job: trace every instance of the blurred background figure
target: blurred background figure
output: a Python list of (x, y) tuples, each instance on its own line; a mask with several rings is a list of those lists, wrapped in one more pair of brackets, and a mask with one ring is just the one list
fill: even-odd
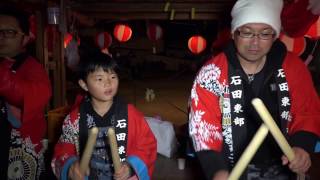
[(29, 28), (28, 15), (21, 11), (13, 7), (0, 7), (0, 101), (0, 137), (1, 141), (0, 158), (1, 163), (0, 172), (0, 179), (40, 179), (40, 176), (44, 169), (44, 154), (46, 147), (43, 140), (47, 128), (44, 113), (45, 108), (51, 96), (51, 87), (49, 79), (45, 70), (37, 60), (28, 54), (25, 49), (29, 38)]

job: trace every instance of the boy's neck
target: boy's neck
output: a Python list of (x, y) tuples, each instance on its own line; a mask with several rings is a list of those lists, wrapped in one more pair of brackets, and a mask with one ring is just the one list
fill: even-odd
[(93, 109), (95, 109), (93, 110), (102, 117), (103, 116), (108, 112), (111, 107), (113, 103), (113, 101), (103, 102), (91, 101)]

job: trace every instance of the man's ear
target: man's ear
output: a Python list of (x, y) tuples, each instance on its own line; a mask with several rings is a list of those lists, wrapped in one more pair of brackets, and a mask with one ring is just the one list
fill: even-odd
[(79, 82), (78, 83), (83, 90), (88, 91), (88, 89), (86, 83), (81, 79), (77, 81)]
[(234, 33), (230, 33), (232, 34), (230, 36), (233, 41), (234, 39), (234, 35), (235, 37)]

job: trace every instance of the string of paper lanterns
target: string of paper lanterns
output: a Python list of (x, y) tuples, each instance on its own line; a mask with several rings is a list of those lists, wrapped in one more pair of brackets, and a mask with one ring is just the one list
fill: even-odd
[[(188, 47), (191, 52), (195, 54), (199, 54), (205, 50), (206, 48), (207, 42), (205, 38), (203, 36), (199, 35), (195, 35), (191, 37), (190, 37), (188, 41)], [(117, 24), (114, 28), (113, 33), (114, 37), (120, 42), (126, 42), (131, 39), (132, 34), (132, 30), (130, 26), (125, 24)], [(98, 33), (95, 37), (95, 41), (97, 45), (101, 50), (106, 49), (108, 49), (112, 42), (112, 38), (110, 34), (107, 32), (100, 32), (102, 33)], [(157, 24), (151, 24), (147, 26), (147, 36), (151, 41), (155, 42), (159, 40), (163, 37), (163, 29)], [(153, 49), (153, 53), (155, 53), (155, 46)]]

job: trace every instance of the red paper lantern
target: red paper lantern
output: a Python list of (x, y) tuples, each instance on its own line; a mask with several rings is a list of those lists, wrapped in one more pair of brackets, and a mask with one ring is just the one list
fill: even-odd
[(162, 27), (156, 24), (150, 24), (147, 28), (147, 35), (149, 39), (153, 41), (157, 41), (162, 38), (163, 34), (163, 29), (161, 28)]
[(298, 55), (301, 55), (304, 51), (306, 46), (306, 42), (304, 37), (302, 36), (303, 37), (292, 38), (282, 33), (281, 33), (279, 38), (286, 46), (288, 51), (290, 51)]
[(306, 36), (310, 37), (311, 38), (315, 38), (320, 37), (320, 18), (318, 18), (318, 19), (315, 23), (311, 25), (306, 34)]
[[(69, 33), (66, 33), (64, 37), (64, 48), (66, 48), (69, 44), (73, 38), (73, 35)], [(80, 45), (80, 38), (77, 38), (77, 44)]]
[(203, 37), (199, 35), (196, 35), (189, 38), (188, 43), (188, 47), (191, 52), (195, 54), (198, 54), (202, 52), (206, 47), (206, 41)]
[(112, 43), (112, 39), (111, 35), (107, 32), (100, 32), (102, 33), (98, 33), (95, 37), (95, 41), (97, 46), (102, 50), (108, 48), (109, 48)]
[(64, 37), (64, 48), (66, 48), (72, 39), (73, 37), (70, 33), (66, 33)]
[(116, 39), (121, 42), (125, 42), (129, 40), (131, 37), (132, 33), (132, 29), (127, 25), (121, 24), (119, 24), (115, 26), (113, 34)]

